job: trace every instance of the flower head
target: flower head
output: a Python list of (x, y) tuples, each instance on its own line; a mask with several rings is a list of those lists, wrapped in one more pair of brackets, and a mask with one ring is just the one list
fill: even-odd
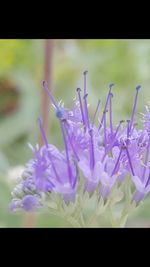
[[(69, 208), (70, 203), (76, 207), (73, 211), (75, 218), (79, 218), (80, 209), (77, 205), (83, 205), (84, 201), (85, 191), (91, 198), (97, 194), (96, 207), (102, 203), (106, 203), (116, 183), (120, 189), (127, 176), (129, 176), (134, 185), (135, 190), (131, 198), (138, 204), (150, 191), (150, 165), (149, 160), (150, 138), (150, 111), (146, 107), (146, 112), (143, 116), (144, 125), (144, 129), (138, 129), (135, 120), (137, 102), (140, 86), (137, 86), (131, 116), (127, 121), (121, 119), (118, 124), (113, 124), (113, 96), (114, 98), (113, 88), (114, 84), (110, 84), (102, 113), (98, 112), (101, 101), (99, 98), (93, 116), (90, 115), (88, 102), (87, 83), (87, 70), (83, 74), (83, 90), (77, 88), (75, 97), (71, 108), (66, 108), (62, 101), (57, 103), (48, 87), (46, 82), (43, 82), (44, 89), (52, 101), (56, 114), (56, 118), (60, 127), (61, 136), (64, 147), (62, 151), (48, 142), (42, 123), (42, 121), (39, 117), (38, 123), (44, 143), (42, 147), (36, 146), (34, 149), (32, 146), (33, 158), (28, 162), (19, 182), (12, 192), (13, 199), (10, 206), (11, 210), (23, 209), (26, 211), (34, 211), (41, 207), (45, 207), (48, 203), (43, 199), (50, 198), (55, 194), (62, 197), (62, 210), (64, 206), (64, 201)], [(83, 190), (80, 189), (81, 175), (83, 178)], [(99, 118), (99, 123), (97, 126), (96, 119), (97, 115)]]

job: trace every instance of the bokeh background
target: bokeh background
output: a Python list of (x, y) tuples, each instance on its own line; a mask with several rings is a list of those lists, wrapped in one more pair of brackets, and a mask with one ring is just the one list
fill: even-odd
[[(0, 40), (0, 227), (26, 227), (30, 226), (41, 227), (56, 227), (63, 226), (62, 222), (56, 218), (52, 218), (49, 214), (43, 213), (29, 215), (22, 213), (12, 214), (9, 210), (9, 203), (11, 199), (11, 191), (17, 178), (21, 172), (25, 163), (33, 156), (27, 144), (30, 143), (34, 145), (39, 142), (39, 131), (36, 120), (42, 111), (43, 100), (42, 83), (45, 76), (45, 45), (48, 40)], [(75, 95), (76, 87), (83, 87), (83, 71), (88, 70), (88, 88), (90, 107), (90, 114), (92, 115), (96, 106), (98, 97), (104, 103), (109, 83), (114, 83), (113, 114), (114, 124), (120, 120), (129, 118), (135, 93), (135, 86), (139, 83), (142, 87), (138, 103), (138, 114), (144, 111), (144, 107), (150, 101), (150, 40), (51, 40), (50, 53), (50, 62), (51, 66), (49, 76), (51, 89), (57, 100), (63, 100), (66, 106), (71, 105), (71, 101)], [(131, 215), (126, 226), (130, 227), (150, 227), (150, 197), (148, 197), (137, 211)], [(48, 136), (49, 142), (61, 147), (61, 141), (59, 127), (52, 108), (49, 104), (47, 116), (49, 121), (48, 130)]]

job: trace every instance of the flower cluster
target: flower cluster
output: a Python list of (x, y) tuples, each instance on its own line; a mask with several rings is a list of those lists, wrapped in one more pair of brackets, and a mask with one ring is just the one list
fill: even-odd
[(83, 93), (80, 88), (77, 88), (73, 105), (71, 109), (65, 108), (61, 102), (57, 103), (49, 90), (46, 82), (43, 82), (44, 89), (50, 98), (56, 111), (56, 116), (60, 125), (64, 146), (64, 150), (61, 151), (53, 145), (48, 143), (43, 127), (41, 119), (39, 117), (38, 122), (44, 144), (42, 147), (37, 146), (32, 148), (33, 154), (33, 158), (28, 162), (19, 182), (12, 192), (13, 199), (10, 205), (12, 210), (23, 209), (27, 211), (33, 211), (46, 205), (45, 196), (55, 194), (59, 195), (65, 203), (75, 203), (79, 197), (80, 192), (79, 190), (81, 175), (83, 180), (83, 193), (88, 192), (90, 197), (97, 191), (99, 203), (102, 199), (104, 204), (107, 202), (115, 186), (121, 187), (127, 178), (130, 177), (131, 185), (131, 198), (130, 202), (137, 206), (150, 191), (150, 165), (149, 161), (150, 143), (150, 112), (148, 108), (143, 116), (143, 125), (142, 129), (137, 129), (137, 124), (135, 121), (136, 108), (138, 96), (140, 89), (139, 84), (136, 88), (136, 92), (130, 120), (125, 121), (121, 120), (117, 125), (113, 125), (112, 111), (113, 89), (114, 84), (110, 84), (103, 111), (98, 121), (98, 126), (96, 120), (100, 104), (99, 99), (92, 120), (89, 116), (88, 100), (88, 95), (86, 87), (87, 71), (83, 73), (84, 81)]

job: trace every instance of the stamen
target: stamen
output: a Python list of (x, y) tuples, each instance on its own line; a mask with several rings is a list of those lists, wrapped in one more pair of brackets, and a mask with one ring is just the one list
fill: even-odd
[(85, 94), (83, 98), (83, 99), (87, 98), (88, 94)]
[(104, 140), (105, 152), (106, 152), (107, 139), (106, 130), (106, 111), (104, 114)]
[(113, 139), (109, 146), (106, 150), (104, 155), (102, 159), (102, 163), (103, 162), (106, 156), (111, 150), (114, 144), (115, 140), (116, 137), (118, 132), (121, 125), (124, 121), (125, 120), (121, 120), (119, 123), (119, 125), (118, 125), (115, 133), (114, 134)]
[(88, 95), (86, 89), (86, 78), (88, 71), (84, 71), (83, 76), (84, 74), (84, 97), (83, 95), (84, 103), (84, 108), (85, 120), (85, 124), (89, 129), (89, 118), (88, 114), (87, 101), (87, 97)]
[(131, 170), (133, 177), (135, 175), (134, 172), (131, 160), (128, 149), (129, 148), (125, 147), (128, 159)]
[(131, 130), (130, 134), (131, 136), (135, 128), (138, 124), (139, 123), (134, 123), (133, 125), (132, 132)]
[(60, 110), (60, 109), (56, 111), (56, 117), (59, 119), (63, 119), (64, 116), (63, 111), (64, 110)]
[(84, 98), (83, 96), (84, 100), (84, 107), (85, 117), (85, 121), (86, 125), (89, 130), (90, 138), (90, 166), (92, 170), (94, 167), (95, 162), (94, 155), (94, 150), (93, 137), (93, 133), (91, 129), (90, 130), (89, 117), (88, 112), (87, 101), (87, 97), (88, 95), (86, 89), (86, 79), (87, 71), (86, 71), (82, 74), (84, 74)]
[(95, 119), (96, 117), (96, 115), (98, 111), (100, 104), (100, 100), (99, 98), (98, 102), (94, 115), (92, 121), (92, 127), (93, 129)]
[(73, 183), (72, 178), (72, 174), (70, 165), (69, 154), (67, 143), (64, 130), (63, 123), (60, 119), (60, 124), (63, 137), (65, 147), (66, 155), (67, 163), (67, 167), (69, 179), (71, 185), (72, 187), (72, 181)]
[(80, 95), (81, 89), (79, 88), (77, 88), (77, 90), (79, 101), (81, 114), (82, 118), (82, 122), (84, 125), (85, 127), (85, 120), (83, 110), (82, 102), (81, 97), (81, 93)]
[(88, 128), (89, 130), (89, 118), (88, 113), (87, 102), (87, 98), (88, 94), (87, 94), (85, 95), (84, 96), (84, 101), (85, 115), (85, 121), (86, 125)]
[[(46, 136), (44, 130), (42, 123), (42, 121), (39, 117), (37, 121), (38, 121), (38, 122), (42, 137), (46, 147), (47, 147), (47, 150), (48, 148), (48, 144)], [(52, 158), (51, 152), (48, 150), (47, 151), (47, 152), (51, 162), (53, 170), (57, 179), (60, 183), (62, 183), (60, 178), (57, 172), (53, 161)]]
[(39, 125), (40, 130), (44, 143), (47, 148), (48, 148), (48, 144), (46, 136), (44, 130), (42, 123), (42, 122), (41, 118), (38, 118), (37, 121)]
[(93, 135), (93, 129), (91, 129), (89, 130), (90, 138), (90, 142), (91, 140), (90, 145), (90, 168), (93, 169), (95, 164), (95, 159), (94, 150)]
[(119, 162), (122, 152), (122, 147), (121, 147), (119, 155), (114, 168), (112, 172), (111, 177), (114, 175), (118, 166)]
[(121, 124), (125, 122), (125, 120), (122, 120), (119, 122), (119, 126), (118, 124), (115, 134), (115, 138), (120, 128)]
[(127, 120), (127, 140), (129, 138), (130, 130), (130, 120)]
[(59, 106), (62, 101), (61, 99), (59, 102), (59, 103), (58, 105), (51, 93), (49, 89), (48, 90), (48, 86), (46, 82), (44, 80), (43, 82), (43, 86), (50, 98), (53, 104), (53, 105), (56, 109), (56, 117), (60, 119), (62, 119), (64, 116), (64, 112), (63, 108), (59, 107)]
[(134, 118), (136, 107), (138, 95), (139, 91), (141, 87), (139, 84), (136, 88), (136, 96), (135, 96), (133, 108), (132, 113), (130, 125), (130, 127), (129, 131), (131, 131), (132, 126)]
[(145, 159), (143, 172), (142, 179), (144, 181), (146, 170), (147, 165), (149, 156), (150, 146), (150, 135), (149, 137), (148, 144), (146, 150), (146, 155)]
[(87, 92), (86, 91), (86, 76), (88, 72), (89, 71), (85, 71), (83, 72), (84, 78), (84, 96), (85, 96)]
[(110, 93), (109, 102), (110, 106), (109, 113), (110, 122), (111, 136), (113, 133), (113, 129), (112, 116), (112, 99), (113, 95), (114, 94)]
[(100, 125), (98, 129), (98, 132), (101, 128), (103, 123), (104, 118), (104, 114), (107, 108), (108, 103), (112, 88), (114, 85), (115, 84), (110, 84), (109, 87), (109, 91), (106, 99), (105, 106), (103, 112), (103, 114), (101, 120)]
[(73, 142), (72, 144), (71, 138), (69, 134), (68, 130), (65, 124), (65, 120), (63, 120), (64, 124), (64, 127), (66, 132), (71, 146), (75, 156), (78, 162), (79, 160), (79, 158), (74, 147)]
[(84, 90), (85, 88), (84, 93), (84, 102), (85, 114), (85, 118), (86, 124), (89, 130), (90, 138), (90, 165), (91, 169), (93, 169), (95, 164), (94, 149), (93, 138), (93, 134), (92, 129), (90, 129), (89, 119), (88, 112), (87, 103), (86, 99), (88, 95), (86, 92), (86, 73), (88, 72), (84, 72)]
[(51, 93), (49, 89), (46, 81), (43, 81), (43, 86), (45, 90), (49, 96), (53, 104), (58, 111), (59, 109), (59, 105), (58, 107), (57, 103)]
[(92, 129), (90, 129), (89, 119), (88, 112), (87, 103), (86, 99), (88, 95), (87, 93), (86, 92), (86, 73), (88, 72), (85, 72), (84, 75), (84, 81), (85, 79), (84, 86), (85, 86), (84, 89), (85, 87), (84, 93), (86, 93), (84, 96), (84, 100), (85, 114), (86, 124), (89, 130), (90, 138), (90, 165), (91, 169), (93, 169), (95, 164), (94, 149), (93, 138), (93, 134)]

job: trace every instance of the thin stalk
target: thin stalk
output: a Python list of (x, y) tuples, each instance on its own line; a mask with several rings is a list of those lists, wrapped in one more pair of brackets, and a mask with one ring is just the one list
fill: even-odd
[(119, 162), (122, 152), (122, 148), (121, 147), (119, 155), (114, 168), (111, 175), (112, 177), (114, 175), (118, 166)]
[(65, 121), (64, 123), (64, 128), (68, 137), (71, 147), (73, 151), (74, 155), (75, 156), (77, 161), (79, 161), (79, 158), (77, 154), (74, 146), (71, 139), (70, 135), (66, 126)]
[(67, 164), (67, 168), (69, 179), (71, 185), (72, 187), (72, 174), (70, 164), (69, 154), (67, 142), (65, 134), (65, 131), (63, 122), (60, 120), (60, 124), (63, 137), (64, 144), (65, 148), (66, 156)]
[(82, 118), (82, 122), (84, 126), (85, 129), (85, 121), (83, 109), (82, 101), (80, 91), (81, 93), (81, 89), (79, 88), (77, 88), (78, 97), (79, 101), (81, 114)]
[(113, 95), (111, 92), (109, 100), (110, 107), (109, 105), (109, 114), (110, 124), (111, 136), (113, 133), (113, 129), (112, 116), (112, 99)]
[(109, 146), (106, 150), (102, 159), (102, 163), (103, 162), (106, 156), (111, 150), (114, 144), (115, 140), (116, 137), (121, 125), (124, 121), (122, 121), (124, 120), (120, 121), (119, 125), (118, 125), (116, 130), (114, 134), (113, 133), (113, 137), (112, 141)]
[(104, 115), (106, 111), (110, 96), (112, 88), (114, 85), (115, 84), (110, 84), (109, 86), (109, 90), (106, 100), (103, 112), (102, 116), (98, 130), (99, 132), (103, 124), (104, 116)]
[(86, 89), (86, 79), (87, 71), (86, 71), (83, 73), (84, 77), (84, 98), (83, 96), (84, 102), (84, 108), (85, 122), (87, 128), (89, 128), (89, 117), (88, 112), (87, 101), (87, 97), (88, 95)]
[(93, 129), (91, 129), (89, 130), (90, 138), (90, 168), (93, 170), (94, 169), (95, 161), (94, 147), (93, 138)]
[(138, 94), (141, 87), (140, 85), (136, 87), (136, 96), (135, 96), (133, 108), (131, 118), (130, 126), (129, 131), (131, 131), (133, 122), (134, 121), (134, 117), (137, 103)]
[(96, 109), (94, 113), (94, 115), (92, 121), (92, 128), (93, 128), (96, 116), (100, 105), (100, 100), (99, 98), (98, 103)]
[(127, 147), (126, 148), (125, 147), (126, 151), (129, 163), (133, 177), (135, 175), (134, 172), (132, 164), (130, 155)]
[(105, 111), (104, 120), (104, 140), (105, 152), (106, 152), (107, 138), (106, 129), (107, 131), (106, 126), (106, 113)]
[[(52, 72), (53, 48), (53, 40), (46, 39), (44, 42), (44, 80), (47, 81), (48, 86), (51, 88), (52, 86)], [(43, 90), (42, 89), (41, 96), (41, 111), (43, 123), (43, 126), (45, 130), (46, 135), (47, 135), (49, 127), (49, 107), (50, 101), (49, 99)], [(43, 141), (40, 135), (39, 138), (39, 144), (42, 145), (43, 145)]]

